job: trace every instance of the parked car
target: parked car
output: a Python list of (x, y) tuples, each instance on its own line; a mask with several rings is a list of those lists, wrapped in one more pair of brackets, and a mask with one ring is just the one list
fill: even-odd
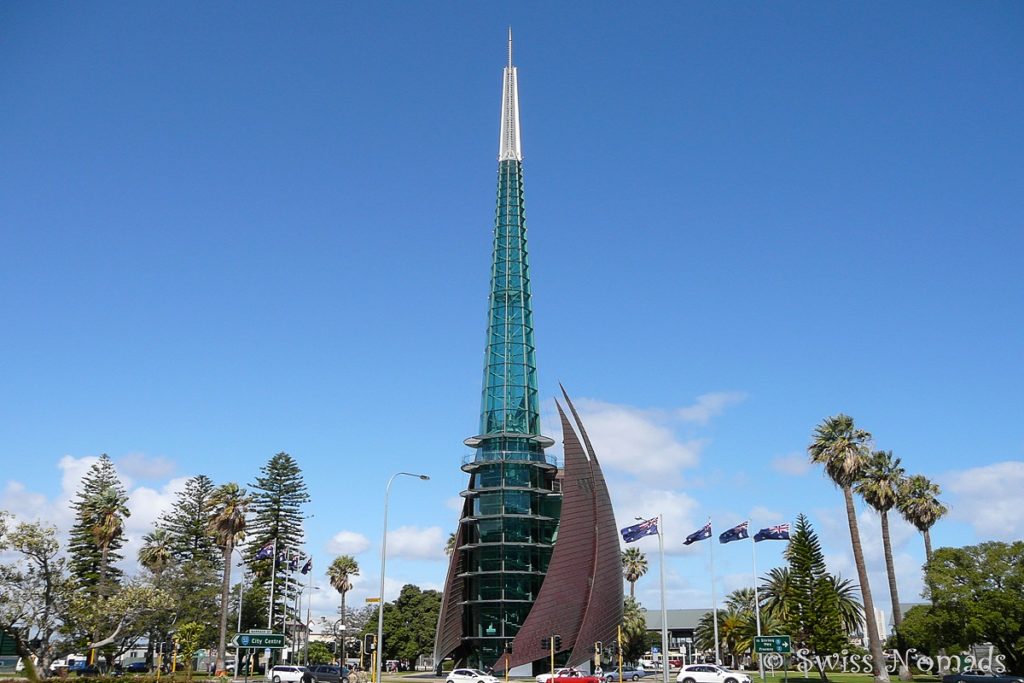
[(318, 681), (322, 683), (348, 683), (349, 679), (349, 671), (348, 667), (340, 667), (336, 665), (316, 665), (309, 668)]
[(68, 672), (77, 676), (99, 676), (106, 672), (97, 664), (88, 664), (83, 661), (68, 668)]
[(690, 665), (682, 668), (676, 678), (677, 683), (751, 683), (750, 677), (745, 674), (734, 672), (713, 664), (700, 664), (696, 665)]
[(446, 683), (499, 683), (496, 677), (476, 669), (458, 668), (460, 669), (453, 669), (446, 678)]
[[(651, 672), (642, 669), (638, 669), (630, 667), (624, 667), (622, 671), (622, 681), (637, 681), (641, 678), (651, 675)], [(618, 669), (607, 672), (604, 676), (604, 680), (609, 683), (616, 683), (620, 680)]]
[(149, 673), (149, 665), (145, 662), (133, 662), (124, 667), (124, 673)]
[(981, 670), (967, 670), (946, 675), (942, 679), (943, 683), (1024, 683), (1024, 677), (994, 673)]
[(554, 674), (548, 673), (542, 674), (536, 677), (536, 683), (548, 683), (549, 679), (553, 678), (575, 678), (582, 677), (584, 674), (575, 668), (569, 667), (558, 669)]
[(308, 674), (315, 680), (315, 676), (307, 667), (301, 666), (279, 665), (271, 668), (266, 674), (266, 678), (274, 683), (300, 683), (304, 675)]

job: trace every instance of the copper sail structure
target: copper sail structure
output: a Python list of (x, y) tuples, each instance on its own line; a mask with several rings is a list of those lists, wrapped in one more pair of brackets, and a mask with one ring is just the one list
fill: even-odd
[(559, 660), (575, 664), (586, 660), (594, 641), (613, 638), (622, 613), (622, 584), (618, 537), (607, 489), (595, 455), (571, 402), (565, 398), (584, 442), (562, 413), (566, 465), (561, 472), (544, 450), (555, 442), (541, 435), (525, 220), (517, 74), (512, 62), (510, 31), (508, 64), (503, 73), (497, 200), (479, 433), (463, 442), (475, 451), (463, 461), (462, 469), (470, 475), (445, 585), (434, 648), (435, 663), (449, 656), (463, 666), (504, 668), (505, 654), (511, 648), (512, 667), (532, 664), (534, 669), (547, 669), (547, 652), (540, 650), (540, 639), (557, 633), (563, 638)]

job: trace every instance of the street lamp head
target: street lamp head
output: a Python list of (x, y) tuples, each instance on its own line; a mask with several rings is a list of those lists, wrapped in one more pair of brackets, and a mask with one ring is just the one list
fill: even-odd
[(419, 475), (419, 478), (422, 480), (428, 480), (431, 478), (427, 475)]

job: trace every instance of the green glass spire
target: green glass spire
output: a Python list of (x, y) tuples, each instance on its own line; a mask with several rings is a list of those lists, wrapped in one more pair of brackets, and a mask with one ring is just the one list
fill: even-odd
[(558, 525), (561, 503), (560, 493), (553, 490), (557, 466), (543, 451), (554, 441), (541, 435), (525, 219), (516, 68), (511, 63), (511, 33), (509, 37), (509, 62), (504, 71), (497, 195), (480, 425), (479, 434), (464, 440), (475, 452), (462, 466), (471, 475), (468, 489), (461, 494), (467, 499), (460, 537), (464, 608), (461, 654), (471, 666), (492, 666), (523, 624), (544, 579)]

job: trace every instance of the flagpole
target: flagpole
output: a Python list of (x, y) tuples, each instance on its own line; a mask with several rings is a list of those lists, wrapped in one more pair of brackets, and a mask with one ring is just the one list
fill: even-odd
[[(753, 577), (754, 585), (755, 609), (757, 636), (762, 636), (759, 605), (759, 599), (756, 558), (756, 544), (755, 536), (751, 536)], [(763, 658), (759, 654), (758, 659), (758, 665), (760, 677), (763, 682), (764, 678)]]
[(307, 617), (305, 625), (306, 632), (305, 639), (304, 665), (308, 666), (309, 632), (309, 623), (311, 619), (311, 603), (313, 584), (312, 557), (309, 559), (310, 567), (308, 585), (309, 594), (306, 601), (307, 611)]
[(659, 552), (660, 556), (660, 579), (661, 601), (662, 639), (662, 659), (663, 683), (669, 683), (668, 649), (667, 613), (665, 600), (664, 541), (664, 533), (662, 525), (662, 515), (659, 513), (658, 520)]
[(716, 666), (721, 664), (720, 658), (719, 637), (717, 617), (717, 605), (715, 593), (715, 580), (713, 555), (714, 537), (711, 517), (709, 517), (708, 524), (712, 532), (709, 538), (711, 542), (709, 545), (710, 551), (711, 587), (713, 610), (713, 621), (714, 633)]
[(274, 606), (274, 594), (276, 573), (277, 557), (277, 538), (273, 538), (273, 556), (272, 561), (271, 584), (268, 611), (268, 629), (272, 631), (272, 626)]

